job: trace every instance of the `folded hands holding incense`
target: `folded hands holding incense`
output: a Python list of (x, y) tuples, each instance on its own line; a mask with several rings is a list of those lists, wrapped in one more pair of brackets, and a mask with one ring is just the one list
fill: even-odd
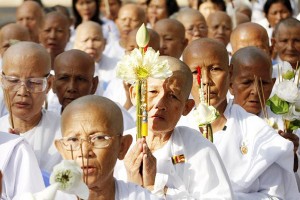
[(130, 151), (125, 157), (124, 162), (126, 168), (128, 180), (131, 182), (135, 183), (144, 187), (150, 190), (153, 190), (153, 186), (155, 182), (156, 168), (156, 159), (151, 152), (144, 138), (140, 138), (142, 139), (138, 139), (136, 143)]

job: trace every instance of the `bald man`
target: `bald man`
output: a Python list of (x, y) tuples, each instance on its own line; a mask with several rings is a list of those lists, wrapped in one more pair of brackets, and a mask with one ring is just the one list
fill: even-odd
[[(194, 100), (188, 99), (192, 85), (192, 74), (187, 65), (178, 59), (170, 56), (162, 56), (160, 60), (167, 60), (173, 75), (166, 79), (160, 79), (148, 78), (148, 113), (148, 136), (133, 143), (131, 149), (125, 157), (124, 163), (127, 170), (130, 170), (125, 178), (126, 172), (122, 168), (118, 171), (116, 176), (134, 182), (143, 186), (161, 192), (158, 194), (165, 194), (165, 199), (200, 199), (198, 198), (208, 199), (212, 197), (215, 199), (233, 199), (231, 187), (228, 177), (217, 152), (213, 145), (198, 132), (186, 127), (175, 127), (181, 115), (187, 115), (194, 106)], [(134, 85), (130, 89), (132, 101), (134, 104), (136, 95)], [(136, 129), (127, 131), (136, 139)], [(140, 171), (141, 166), (143, 170), (142, 175)], [(174, 161), (169, 157), (174, 157)]]
[[(66, 108), (62, 115), (62, 128), (63, 138), (55, 142), (57, 148), (65, 160), (73, 159), (80, 165), (88, 181), (86, 183), (89, 189), (89, 199), (135, 199), (156, 200), (158, 198), (145, 189), (132, 183), (128, 183), (118, 180), (113, 177), (114, 167), (118, 159), (122, 160), (124, 157), (132, 141), (131, 135), (123, 135), (123, 124), (121, 111), (117, 105), (109, 99), (102, 97), (89, 95), (75, 100)], [(70, 144), (73, 148), (73, 157), (70, 153)], [(61, 197), (60, 199), (66, 199), (67, 196), (73, 196), (65, 194), (65, 198)], [(87, 161), (89, 166), (83, 165), (83, 161), (86, 165)], [(78, 199), (74, 195), (71, 199)], [(88, 139), (84, 143), (82, 139)], [(74, 140), (75, 137), (79, 140)], [(82, 150), (80, 148), (82, 144)]]
[(17, 6), (16, 15), (16, 23), (17, 23), (27, 28), (28, 28), (30, 35), (31, 41), (38, 43), (39, 42), (38, 33), (39, 35), (39, 30), (41, 27), (43, 23), (44, 17), (43, 9), (42, 8), (37, 2), (33, 1), (24, 1), (18, 8)]
[(193, 41), (193, 40), (205, 37), (207, 37), (208, 31), (207, 25), (204, 16), (197, 10), (189, 8), (185, 8), (178, 12), (176, 19), (184, 25), (185, 29), (185, 36), (188, 41), (189, 42)]
[(182, 53), (188, 42), (188, 41), (185, 37), (185, 29), (183, 25), (178, 21), (174, 19), (163, 19), (156, 22), (154, 28), (153, 28), (160, 36), (160, 54), (163, 55), (171, 56), (178, 59), (181, 57)]
[(62, 14), (63, 13), (56, 11), (54, 11), (49, 13), (45, 15), (44, 23), (39, 33), (39, 40), (42, 45), (46, 48), (49, 53), (51, 57), (51, 63), (53, 63), (56, 56), (64, 51), (70, 37), (70, 31), (69, 20), (66, 15)]
[(267, 32), (262, 26), (256, 23), (249, 22), (238, 25), (232, 32), (230, 38), (230, 43), (232, 47), (232, 52), (233, 54), (238, 50), (245, 47), (250, 46), (254, 46), (259, 48), (263, 50), (269, 55), (271, 56), (271, 49)]
[[(197, 66), (201, 67), (202, 73), (202, 80), (204, 87), (204, 92), (209, 85), (210, 96), (210, 103), (220, 112), (220, 117), (212, 123), (214, 143), (218, 150), (222, 159), (231, 181), (235, 195), (237, 199), (261, 199), (273, 197), (281, 199), (298, 199), (300, 196), (293, 171), (293, 164), (294, 160), (293, 151), (293, 144), (289, 141), (283, 138), (262, 119), (247, 112), (238, 105), (227, 103), (226, 96), (230, 84), (229, 67), (227, 52), (225, 46), (219, 42), (209, 39), (200, 39), (194, 41), (188, 45), (183, 54), (183, 60), (190, 68), (194, 75), (193, 89), (191, 93), (197, 104), (199, 103), (199, 86), (197, 80)], [(243, 84), (247, 84), (246, 80)]]
[(101, 27), (98, 23), (90, 21), (81, 23), (76, 30), (76, 35), (74, 45), (74, 49), (78, 49), (83, 51), (90, 55), (93, 59), (95, 63), (95, 76), (98, 76), (99, 80), (99, 84), (96, 93), (98, 95), (103, 95), (106, 89), (108, 84), (115, 76), (115, 69), (118, 59), (113, 57), (108, 56), (102, 53), (105, 47), (106, 41), (103, 36)]
[[(95, 68), (95, 64), (92, 58), (88, 54), (82, 51), (74, 49), (65, 52), (57, 56), (54, 63), (54, 68), (55, 76), (53, 86), (53, 91), (56, 95), (52, 94), (49, 100), (49, 109), (53, 110), (59, 114), (73, 101), (78, 98), (83, 96), (95, 94), (97, 88), (98, 82), (98, 77), (94, 75)], [(122, 109), (124, 125), (125, 130), (129, 129), (134, 127), (134, 121), (126, 110)]]
[(131, 4), (126, 4), (121, 7), (119, 11), (118, 16), (116, 20), (116, 24), (120, 34), (120, 36), (119, 40), (115, 40), (110, 42), (106, 47), (104, 53), (107, 56), (120, 60), (125, 53), (125, 47), (127, 40), (129, 32), (136, 28), (138, 28), (143, 24), (141, 23), (146, 23), (146, 16), (144, 10), (136, 4), (133, 4), (129, 3)]
[(50, 89), (52, 84), (52, 79), (50, 75), (51, 63), (50, 56), (44, 47), (33, 42), (20, 42), (8, 48), (3, 57), (3, 69), (1, 77), (2, 84), (2, 88), (6, 96), (5, 100), (7, 109), (9, 110), (9, 114), (0, 118), (0, 131), (17, 133), (23, 136), (34, 150), (36, 156), (41, 169), (46, 172), (51, 172), (53, 166), (58, 163), (61, 159), (53, 145), (54, 138), (60, 135), (60, 117), (53, 112), (47, 111), (42, 108), (46, 98), (46, 95)]
[(220, 11), (216, 11), (208, 16), (207, 20), (208, 30), (208, 38), (211, 38), (221, 42), (222, 42), (226, 47), (230, 40), (230, 36), (232, 29), (232, 22), (230, 17), (226, 12)]

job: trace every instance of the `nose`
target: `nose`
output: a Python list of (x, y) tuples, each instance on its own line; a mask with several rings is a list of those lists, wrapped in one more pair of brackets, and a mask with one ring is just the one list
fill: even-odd
[(71, 78), (69, 82), (67, 84), (67, 92), (70, 93), (76, 93), (77, 92), (77, 88), (76, 81), (75, 82), (74, 78)]
[(219, 34), (223, 34), (225, 32), (225, 28), (223, 26), (219, 26), (217, 30), (217, 31)]
[(93, 46), (93, 41), (90, 39), (89, 39), (86, 44), (87, 44), (88, 49), (89, 48), (92, 48)]
[(49, 34), (50, 39), (51, 38), (55, 38), (56, 35), (55, 30), (51, 30)]
[[(249, 94), (254, 95), (258, 95), (258, 89), (255, 82), (254, 81), (251, 85), (251, 93)], [(258, 82), (257, 84), (259, 84)]]
[(80, 151), (81, 156), (85, 158), (87, 158), (91, 157), (92, 153), (93, 146), (92, 145), (89, 141), (85, 140), (84, 139), (81, 145), (82, 150), (82, 154)]
[(204, 86), (208, 86), (206, 85), (211, 86), (212, 85), (212, 81), (208, 70), (201, 70), (201, 74), (202, 80)]
[(28, 96), (29, 91), (25, 83), (22, 81), (17, 91), (17, 95), (20, 96)]

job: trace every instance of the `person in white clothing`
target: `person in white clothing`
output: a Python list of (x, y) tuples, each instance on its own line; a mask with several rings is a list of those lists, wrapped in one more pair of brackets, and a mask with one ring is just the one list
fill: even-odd
[[(181, 127), (175, 128), (180, 116), (188, 114), (194, 105), (194, 101), (188, 98), (192, 84), (192, 74), (188, 67), (182, 62), (175, 58), (167, 56), (163, 56), (159, 59), (168, 60), (173, 75), (166, 79), (159, 79), (149, 78), (148, 83), (148, 136), (142, 139), (138, 139), (131, 147), (131, 149), (125, 157), (124, 163), (119, 163), (116, 170), (116, 176), (138, 184), (148, 188), (158, 195), (164, 196), (167, 199), (233, 199), (232, 191), (229, 179), (222, 162), (215, 147), (198, 132), (186, 127)], [(134, 86), (130, 89), (132, 100), (133, 102), (135, 98)], [(136, 129), (126, 131), (135, 138), (136, 134)], [(125, 172), (126, 167), (127, 173)]]
[(293, 170), (293, 144), (289, 141), (283, 138), (262, 119), (247, 112), (238, 105), (227, 103), (226, 94), (229, 88), (230, 83), (228, 54), (224, 45), (216, 41), (209, 39), (200, 39), (192, 42), (185, 50), (183, 54), (183, 59), (190, 68), (194, 75), (194, 82), (192, 92), (196, 105), (199, 104), (199, 86), (196, 78), (198, 66), (201, 68), (202, 82), (204, 86), (204, 92), (209, 87), (210, 104), (216, 108), (221, 116), (212, 123), (214, 143), (218, 150), (222, 159), (231, 181), (234, 193), (237, 199), (260, 199), (273, 198), (295, 200), (300, 198)]
[(104, 55), (108, 56), (108, 57), (120, 60), (125, 53), (125, 47), (127, 40), (129, 32), (136, 28), (141, 27), (142, 23), (146, 23), (146, 18), (145, 13), (142, 8), (141, 8), (137, 5), (130, 3), (122, 6), (119, 11), (118, 16), (118, 17), (115, 21), (120, 34), (120, 39), (118, 40), (112, 41), (106, 45), (104, 52)]
[(2, 89), (4, 93), (6, 105), (9, 114), (0, 118), (0, 131), (16, 133), (22, 135), (26, 139), (33, 149), (37, 158), (40, 168), (44, 171), (51, 172), (54, 165), (58, 163), (61, 159), (53, 144), (54, 138), (60, 135), (60, 127), (59, 123), (60, 117), (54, 113), (49, 111), (43, 110), (42, 107), (45, 101), (47, 92), (50, 90), (52, 83), (52, 78), (50, 75), (51, 63), (50, 56), (44, 47), (38, 44), (31, 42), (20, 42), (8, 48), (3, 57), (3, 70), (1, 76)]
[(42, 177), (41, 172), (36, 159), (34, 153), (28, 143), (24, 141), (24, 138), (11, 134), (3, 132), (0, 132), (0, 150), (1, 154), (0, 159), (0, 170), (2, 174), (2, 180), (0, 179), (0, 195), (1, 199), (7, 200), (14, 199), (18, 199), (23, 193), (30, 192), (34, 193), (39, 191), (43, 189), (44, 185)]
[[(67, 106), (62, 115), (62, 121), (61, 119), (63, 137), (55, 142), (57, 148), (65, 160), (75, 160), (82, 168), (85, 182), (89, 189), (89, 199), (125, 199), (134, 200), (139, 199), (144, 200), (154, 200), (158, 198), (145, 189), (131, 183), (127, 183), (117, 180), (112, 176), (117, 159), (123, 159), (132, 141), (132, 137), (128, 135), (123, 135), (123, 122), (120, 108), (113, 102), (106, 98), (93, 95), (89, 95), (75, 100)], [(76, 195), (72, 198), (76, 199)]]

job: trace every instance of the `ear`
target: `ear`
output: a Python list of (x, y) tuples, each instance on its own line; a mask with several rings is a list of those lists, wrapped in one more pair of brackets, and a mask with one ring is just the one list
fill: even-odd
[(130, 99), (133, 105), (136, 106), (136, 92), (134, 84), (132, 84), (129, 89), (129, 91)]
[(66, 151), (62, 146), (62, 144), (59, 140), (55, 140), (54, 143), (57, 150), (61, 155), (63, 158), (64, 159), (68, 159), (67, 154), (66, 156)]
[(47, 78), (47, 82), (46, 95), (52, 87), (53, 83), (53, 81), (54, 77), (51, 73), (48, 79)]
[(92, 81), (92, 87), (91, 94), (95, 94), (95, 92), (96, 92), (99, 81), (98, 76), (95, 76)]
[(132, 136), (130, 135), (124, 135), (124, 137), (123, 135), (121, 139), (120, 150), (118, 155), (118, 159), (120, 160), (123, 160), (129, 148), (130, 147), (133, 140)]
[(185, 104), (184, 111), (183, 109), (182, 115), (185, 116), (193, 109), (195, 105), (195, 101), (192, 99), (188, 99)]
[(188, 39), (185, 38), (183, 41), (183, 47), (182, 52), (188, 44)]

